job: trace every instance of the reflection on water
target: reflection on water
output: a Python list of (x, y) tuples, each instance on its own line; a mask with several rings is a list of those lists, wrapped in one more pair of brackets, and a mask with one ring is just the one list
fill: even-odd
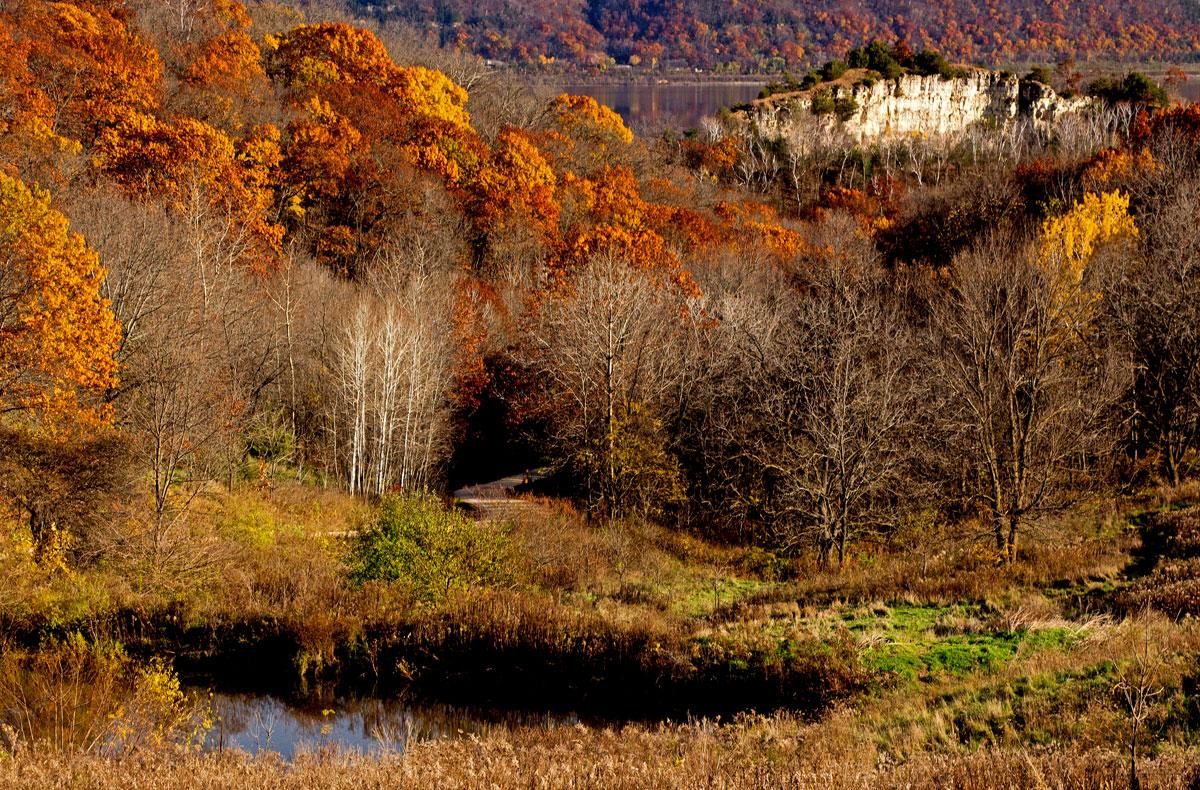
[(270, 695), (214, 693), (212, 697), (215, 723), (204, 744), (207, 750), (237, 749), (252, 754), (265, 751), (276, 752), (289, 761), (298, 753), (330, 746), (357, 752), (403, 751), (408, 743), (431, 739), (465, 737), (505, 729), (532, 727), (546, 729), (578, 721), (575, 716), (525, 712), (479, 710), (436, 704), (417, 704), (403, 698), (386, 700), (375, 698), (339, 701), (331, 708), (308, 708), (291, 706)]
[(715, 115), (720, 109), (749, 101), (757, 97), (765, 82), (703, 82), (696, 81), (661, 84), (570, 84), (562, 86), (562, 91), (590, 96), (618, 112), (629, 125), (637, 131), (665, 126), (681, 129), (696, 128), (703, 117)]

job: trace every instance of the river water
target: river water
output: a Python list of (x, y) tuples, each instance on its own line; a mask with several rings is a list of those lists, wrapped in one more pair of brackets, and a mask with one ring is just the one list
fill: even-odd
[(571, 83), (558, 86), (565, 92), (590, 96), (617, 111), (635, 132), (656, 132), (668, 127), (682, 130), (698, 127), (704, 117), (715, 115), (719, 110), (756, 98), (766, 81), (697, 81), (671, 81), (664, 84), (648, 83)]
[(390, 699), (369, 698), (329, 702), (324, 705), (296, 706), (270, 695), (229, 693), (212, 694), (214, 722), (204, 744), (206, 751), (238, 750), (253, 754), (273, 751), (289, 762), (301, 753), (330, 747), (367, 754), (403, 751), (409, 743), (441, 738), (463, 738), (504, 729), (525, 728), (549, 729), (578, 722), (574, 715), (487, 709), (423, 703), (401, 697)]

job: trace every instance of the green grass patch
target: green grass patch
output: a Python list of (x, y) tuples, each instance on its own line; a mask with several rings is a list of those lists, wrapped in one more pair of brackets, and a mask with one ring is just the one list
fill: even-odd
[(274, 544), (280, 535), (287, 534), (298, 536), (303, 535), (303, 530), (299, 525), (282, 523), (270, 512), (265, 508), (253, 503), (245, 502), (235, 504), (216, 522), (217, 530), (223, 536), (241, 545), (258, 550), (265, 550)]
[(669, 592), (670, 612), (689, 617), (703, 617), (717, 609), (747, 598), (770, 585), (770, 583), (754, 579), (747, 579), (734, 577), (710, 578), (696, 576), (687, 579), (684, 583)]
[(976, 635), (957, 635), (934, 639), (892, 643), (870, 648), (864, 652), (864, 663), (871, 669), (910, 680), (941, 674), (962, 676), (979, 671), (991, 671), (1016, 657), (1022, 638), (1019, 634), (1003, 633)]
[(996, 670), (1021, 654), (1069, 647), (1076, 638), (1073, 628), (1020, 629), (1016, 631), (991, 630), (987, 623), (989, 613), (976, 606), (901, 606), (879, 607), (869, 612), (858, 610), (845, 613), (842, 619), (846, 628), (857, 634), (864, 645), (861, 658), (868, 669), (910, 682), (942, 675), (961, 677), (971, 674)]

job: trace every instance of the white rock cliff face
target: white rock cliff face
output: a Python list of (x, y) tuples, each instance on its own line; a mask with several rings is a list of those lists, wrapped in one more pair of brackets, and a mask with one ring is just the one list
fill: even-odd
[(834, 84), (826, 87), (836, 102), (852, 100), (857, 109), (842, 122), (833, 114), (814, 115), (811, 110), (811, 92), (779, 95), (755, 102), (750, 113), (764, 133), (785, 135), (810, 126), (841, 133), (859, 142), (866, 142), (913, 135), (952, 136), (980, 123), (1003, 126), (1024, 120), (1040, 131), (1049, 132), (1063, 116), (1086, 110), (1095, 104), (1087, 97), (1066, 98), (1058, 96), (1050, 87), (997, 72), (976, 70), (961, 78), (908, 75), (892, 81), (880, 80), (872, 84)]

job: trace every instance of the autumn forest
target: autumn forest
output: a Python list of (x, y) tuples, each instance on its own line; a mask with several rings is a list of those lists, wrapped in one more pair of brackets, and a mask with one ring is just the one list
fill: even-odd
[(991, 63), (1038, 60), (1093, 59), (1194, 61), (1200, 34), (1200, 9), (1193, 0), (1009, 0), (986, 2), (967, 0), (868, 0), (792, 2), (786, 0), (686, 1), (589, 0), (580, 3), (561, 0), (424, 0), (408, 3), (356, 0), (356, 7), (379, 20), (405, 22), (434, 44), (516, 63), (594, 67), (611, 63), (647, 67), (674, 65), (736, 73), (795, 70), (833, 58), (872, 39), (905, 40), (918, 49), (933, 48), (957, 61)]
[[(230, 0), (3, 0), (0, 4), (0, 787), (69, 787), (1191, 787), (1200, 771), (1200, 307), (1200, 106), (1175, 103), (1133, 60), (1188, 57), (1200, 39), (1191, 4), (1001, 3), (712, 4), (414, 4), (394, 8)], [(598, 63), (615, 62), (808, 72), (689, 128), (636, 136), (620, 115), (591, 98), (542, 88), (487, 59)], [(875, 129), (872, 100), (913, 108), (912, 85), (970, 121), (930, 133)], [(1081, 86), (1073, 56), (1130, 60), (1123, 75)], [(1025, 58), (1049, 64), (1018, 75), (976, 69), (970, 61)]]

